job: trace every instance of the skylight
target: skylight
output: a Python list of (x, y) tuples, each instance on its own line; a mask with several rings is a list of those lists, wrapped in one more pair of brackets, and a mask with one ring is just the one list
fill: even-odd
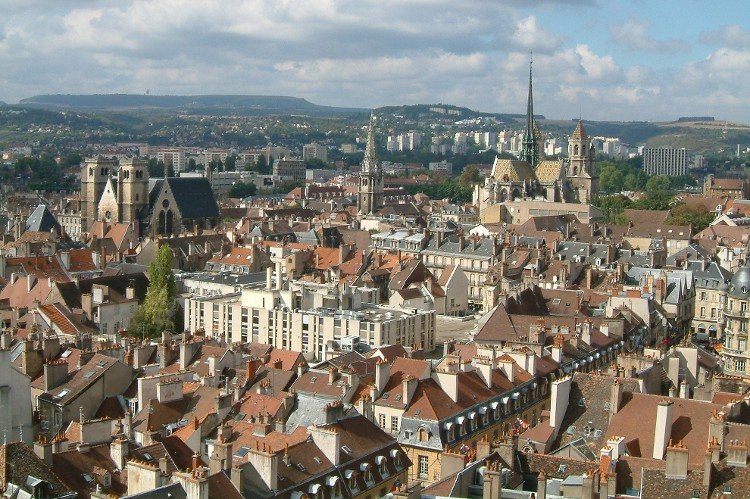
[(248, 447), (244, 447), (244, 446), (240, 448), (239, 448), (235, 454), (234, 455), (239, 458), (243, 458), (250, 450)]

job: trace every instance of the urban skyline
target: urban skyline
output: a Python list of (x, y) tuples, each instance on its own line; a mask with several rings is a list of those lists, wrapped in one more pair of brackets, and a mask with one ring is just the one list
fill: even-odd
[(736, 22), (741, 3), (729, 1), (710, 11), (707, 3), (667, 1), (656, 4), (635, 1), (601, 2), (582, 0), (545, 1), (530, 7), (520, 2), (453, 2), (429, 0), (403, 5), (379, 2), (312, 1), (301, 4), (254, 1), (237, 1), (201, 6), (179, 0), (155, 2), (132, 0), (125, 2), (71, 2), (55, 3), (10, 1), (0, 8), (0, 61), (5, 69), (0, 79), (0, 99), (13, 103), (33, 95), (55, 93), (125, 93), (163, 95), (239, 94), (290, 95), (323, 105), (364, 107), (441, 102), (491, 112), (523, 112), (529, 56), (533, 51), (537, 112), (550, 118), (571, 119), (667, 121), (682, 116), (706, 115), (734, 121), (746, 121), (750, 105), (745, 99), (748, 83), (736, 76), (750, 65), (750, 29)]

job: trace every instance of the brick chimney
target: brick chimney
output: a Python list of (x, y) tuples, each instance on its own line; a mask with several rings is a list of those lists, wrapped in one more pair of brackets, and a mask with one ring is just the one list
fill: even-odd
[(672, 426), (672, 422), (674, 407), (674, 403), (669, 400), (664, 400), (658, 404), (654, 433), (654, 437), (652, 458), (659, 460), (663, 459), (667, 446), (670, 441)]
[(688, 449), (680, 442), (675, 445), (673, 445), (671, 439), (666, 450), (666, 467), (665, 474), (667, 478), (672, 478), (683, 479), (687, 478), (689, 457)]
[(619, 378), (615, 378), (610, 391), (610, 410), (609, 419), (618, 412), (620, 404), (622, 400), (623, 388), (622, 382)]
[(59, 386), (67, 379), (68, 373), (68, 361), (60, 360), (58, 361), (50, 361), (44, 365), (44, 391), (48, 392)]
[(746, 438), (741, 442), (738, 440), (730, 440), (726, 447), (727, 457), (727, 464), (734, 467), (747, 467), (747, 462), (748, 446)]
[(390, 376), (390, 364), (383, 360), (379, 360), (376, 365), (375, 379), (375, 383), (377, 390), (377, 395), (380, 396), (387, 383)]

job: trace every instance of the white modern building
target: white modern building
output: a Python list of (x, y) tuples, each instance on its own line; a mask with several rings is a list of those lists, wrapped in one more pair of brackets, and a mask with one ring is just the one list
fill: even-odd
[(284, 274), (277, 264), (276, 279), (269, 267), (265, 283), (246, 285), (240, 292), (213, 296), (189, 296), (184, 300), (185, 327), (192, 330), (203, 329), (208, 337), (221, 337), (230, 342), (258, 342), (270, 344), (277, 348), (290, 349), (310, 354), (320, 360), (324, 358), (325, 346), (335, 342), (344, 348), (361, 342), (373, 347), (392, 344), (419, 345), (429, 351), (435, 347), (435, 312), (431, 310), (406, 309), (378, 306), (380, 289), (342, 285), (319, 284), (299, 281), (279, 282), (278, 276)]
[(657, 175), (678, 176), (687, 174), (688, 164), (688, 151), (684, 148), (676, 149), (672, 147), (644, 147), (642, 151), (644, 172), (648, 175)]

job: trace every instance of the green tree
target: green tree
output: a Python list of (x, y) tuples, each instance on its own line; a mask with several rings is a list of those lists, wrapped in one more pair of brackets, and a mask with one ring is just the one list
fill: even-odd
[(457, 179), (459, 184), (463, 187), (471, 187), (476, 184), (481, 182), (482, 179), (479, 173), (479, 168), (475, 165), (467, 165)]
[(671, 209), (672, 214), (666, 223), (677, 225), (691, 225), (696, 233), (708, 227), (715, 217), (715, 214), (711, 212), (703, 205), (691, 205), (681, 204)]
[(331, 169), (331, 166), (327, 163), (317, 158), (309, 158), (305, 161), (307, 169)]
[(131, 331), (136, 334), (140, 332), (149, 337), (159, 336), (165, 329), (174, 329), (177, 322), (175, 318), (175, 281), (171, 266), (173, 255), (168, 245), (161, 245), (158, 250), (154, 259), (149, 266), (149, 277), (150, 281), (145, 300), (138, 308), (130, 323)]
[(235, 171), (236, 167), (236, 159), (237, 159), (236, 155), (229, 155), (226, 159), (224, 165), (224, 171)]
[(228, 192), (227, 196), (231, 198), (244, 198), (256, 195), (257, 191), (257, 186), (252, 183), (235, 183), (232, 187)]

